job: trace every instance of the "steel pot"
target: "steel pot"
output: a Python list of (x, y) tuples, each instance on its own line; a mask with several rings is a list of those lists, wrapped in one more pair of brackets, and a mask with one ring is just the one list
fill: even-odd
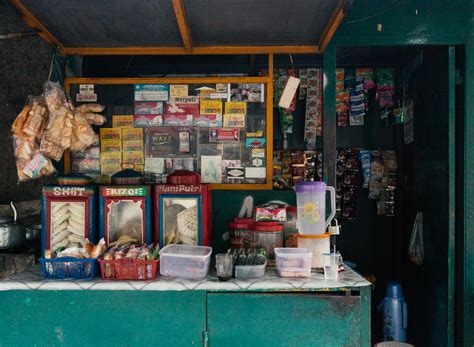
[(29, 225), (26, 225), (25, 228), (25, 233), (26, 241), (31, 242), (37, 241), (41, 239), (42, 225), (40, 224), (33, 224)]
[(17, 211), (12, 201), (10, 204), (12, 208), (14, 216), (13, 221), (5, 221), (2, 223), (0, 223), (0, 250), (8, 249), (13, 248), (20, 248), (24, 246), (25, 240), (25, 231), (23, 225), (17, 221)]

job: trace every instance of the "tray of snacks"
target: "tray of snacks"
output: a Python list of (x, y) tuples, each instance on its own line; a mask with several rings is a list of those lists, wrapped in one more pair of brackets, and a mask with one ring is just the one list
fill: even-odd
[(104, 280), (155, 280), (159, 262), (159, 246), (154, 244), (138, 246), (131, 244), (115, 245), (107, 249), (99, 261), (103, 281)]
[(60, 247), (54, 250), (49, 249), (44, 251), (44, 257), (39, 259), (41, 266), (41, 271), (44, 278), (51, 279), (66, 279), (70, 278), (75, 279), (90, 279), (96, 276), (99, 268), (97, 262), (98, 258), (105, 249), (105, 241), (101, 240), (97, 245), (90, 243), (86, 243), (82, 245), (73, 246), (68, 248)]
[(234, 278), (258, 278), (264, 276), (267, 263), (266, 251), (265, 248), (261, 248), (257, 249), (252, 248), (250, 249), (244, 249), (228, 250), (228, 253), (232, 253), (234, 262)]

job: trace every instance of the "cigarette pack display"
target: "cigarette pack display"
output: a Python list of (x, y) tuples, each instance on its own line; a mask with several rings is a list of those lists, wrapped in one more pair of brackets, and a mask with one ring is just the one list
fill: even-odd
[(194, 126), (211, 127), (221, 127), (223, 123), (222, 122), (222, 115), (218, 114), (214, 115), (194, 115), (193, 118), (193, 122)]
[(164, 125), (169, 126), (192, 126), (193, 124), (193, 119), (194, 115), (190, 114), (178, 113), (180, 114), (165, 114), (163, 117), (163, 121)]
[(144, 164), (144, 154), (142, 151), (138, 152), (128, 152), (124, 151), (123, 154), (122, 159), (123, 163), (136, 164)]
[(119, 241), (127, 240), (140, 245), (153, 242), (152, 228), (151, 223), (151, 211), (150, 186), (104, 186), (100, 188), (100, 237), (103, 237), (107, 245)]
[(55, 250), (60, 247), (70, 247), (79, 245), (85, 243), (87, 238), (94, 243), (98, 241), (98, 237), (96, 221), (96, 188), (91, 186), (59, 186), (44, 186), (42, 193), (42, 251), (49, 249)]
[(137, 127), (144, 128), (163, 125), (163, 116), (161, 115), (149, 114), (140, 114), (134, 116), (134, 126)]
[(149, 101), (147, 102), (135, 102), (134, 105), (134, 111), (135, 115), (162, 115), (163, 113), (163, 102)]
[(134, 116), (132, 115), (114, 115), (113, 114), (112, 119), (113, 128), (120, 128), (133, 127), (134, 125)]
[(126, 128), (122, 129), (122, 139), (124, 143), (127, 141), (143, 141), (143, 129), (141, 128)]
[(122, 162), (122, 153), (120, 152), (105, 152), (100, 154), (100, 164), (103, 165), (120, 165)]
[(120, 140), (103, 140), (100, 145), (101, 151), (101, 155), (102, 153), (113, 152), (122, 152), (122, 141)]
[(122, 129), (118, 128), (101, 128), (100, 131), (100, 138), (101, 142), (104, 140), (119, 140), (119, 142), (122, 138)]
[(123, 152), (143, 152), (144, 150), (144, 145), (142, 140), (135, 140), (131, 141), (124, 141), (123, 144)]
[(105, 176), (109, 176), (109, 177), (118, 172), (122, 170), (122, 165), (120, 164), (102, 164), (100, 167), (100, 173)]

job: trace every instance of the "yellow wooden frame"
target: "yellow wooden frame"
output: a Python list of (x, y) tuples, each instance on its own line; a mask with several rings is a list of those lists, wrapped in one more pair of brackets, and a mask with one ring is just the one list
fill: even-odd
[[(220, 83), (262, 83), (266, 85), (266, 180), (266, 184), (210, 184), (210, 190), (266, 190), (272, 188), (273, 150), (273, 54), (269, 54), (268, 68), (269, 72), (268, 76), (262, 77), (218, 77), (196, 78), (65, 78), (64, 85), (66, 93), (70, 96), (70, 87), (74, 84), (105, 84), (109, 85), (118, 84), (144, 84), (148, 83), (152, 84), (161, 83), (169, 84)], [(71, 165), (70, 154), (68, 150), (64, 154), (64, 172), (69, 174)]]
[(311, 54), (322, 53), (327, 46), (344, 16), (344, 7), (347, 0), (340, 0), (338, 5), (321, 36), (318, 45), (251, 46), (238, 46), (234, 45), (224, 46), (203, 46), (193, 47), (192, 37), (187, 20), (186, 15), (185, 8), (182, 0), (171, 0), (175, 14), (179, 31), (183, 42), (183, 47), (166, 47), (162, 46), (154, 47), (65, 47), (28, 9), (20, 0), (10, 0), (13, 5), (17, 8), (26, 23), (31, 27), (39, 31), (39, 35), (47, 42), (58, 46), (62, 55), (204, 55), (227, 54)]

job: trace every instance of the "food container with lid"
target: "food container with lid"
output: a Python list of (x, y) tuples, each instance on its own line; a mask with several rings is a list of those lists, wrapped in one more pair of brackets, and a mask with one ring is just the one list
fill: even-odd
[(274, 248), (279, 247), (283, 247), (283, 234), (284, 226), (276, 221), (271, 221), (269, 222), (258, 222), (254, 224), (253, 229), (255, 233), (257, 239), (257, 243), (258, 247), (264, 247), (267, 253), (267, 259), (272, 260), (276, 259), (275, 258)]
[(313, 254), (311, 268), (323, 268), (323, 254), (330, 252), (330, 233), (325, 233), (320, 235), (305, 235), (299, 234), (297, 237), (297, 247), (307, 249)]
[(284, 224), (284, 241), (285, 247), (297, 247), (297, 237), (298, 233), (297, 226), (297, 206), (288, 206), (286, 210), (286, 214), (287, 218), (286, 222)]
[(241, 265), (235, 266), (235, 278), (256, 278), (263, 277), (265, 273), (265, 270), (267, 262), (265, 260), (265, 263), (260, 265)]
[(253, 248), (257, 248), (257, 238), (255, 233), (252, 229), (255, 223), (255, 221), (251, 218), (236, 218), (229, 224), (230, 244), (230, 249)]
[(311, 266), (312, 256), (311, 252), (307, 249), (299, 248), (275, 248), (276, 262), (277, 272), (279, 276), (284, 277), (310, 277), (311, 273)]
[(179, 277), (193, 279), (202, 279), (208, 274), (210, 259), (212, 251), (212, 247), (202, 246), (183, 245), (173, 244), (169, 244), (160, 251), (160, 274), (163, 276)]

